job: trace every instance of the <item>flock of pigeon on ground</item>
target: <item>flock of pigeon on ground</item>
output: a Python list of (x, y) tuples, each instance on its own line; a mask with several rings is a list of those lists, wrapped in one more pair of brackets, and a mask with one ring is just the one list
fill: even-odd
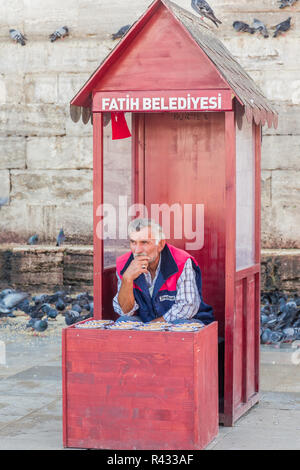
[[(28, 315), (28, 322), (25, 327), (42, 334), (48, 327), (48, 321), (54, 321), (59, 314), (64, 316), (66, 327), (93, 317), (94, 307), (93, 297), (87, 292), (81, 293), (76, 296), (72, 296), (67, 290), (59, 290), (52, 294), (40, 294), (32, 297), (26, 292), (21, 292), (10, 288), (6, 288), (0, 292), (0, 317), (15, 317), (14, 312), (18, 310)], [(260, 340), (261, 344), (274, 344), (279, 345), (283, 343), (291, 343), (300, 339), (300, 296), (296, 294), (289, 296), (279, 291), (275, 291), (261, 294), (260, 329)]]
[(289, 296), (279, 291), (275, 291), (267, 293), (262, 293), (261, 296), (260, 327), (260, 340), (262, 344), (291, 343), (296, 340), (300, 340), (300, 298), (298, 294), (296, 294)]
[(15, 311), (20, 311), (28, 315), (28, 322), (26, 327), (39, 333), (44, 332), (48, 327), (48, 320), (55, 321), (58, 314), (63, 315), (67, 326), (87, 319), (93, 317), (94, 306), (93, 297), (87, 292), (83, 292), (73, 297), (67, 290), (59, 290), (52, 294), (43, 294), (32, 296), (26, 292), (21, 292), (10, 288), (6, 288), (0, 292), (0, 317), (15, 317)]
[[(233, 24), (233, 28), (238, 32), (247, 32), (251, 34), (258, 32), (262, 34), (264, 38), (268, 38), (269, 34), (266, 25), (258, 19), (254, 19), (252, 26), (242, 21), (235, 21)], [(191, 0), (191, 6), (202, 19), (206, 18), (213, 22), (217, 26), (222, 23), (215, 15), (213, 10), (206, 0)], [(58, 39), (63, 39), (69, 35), (69, 28), (66, 26), (62, 26), (49, 35), (50, 42), (54, 42)], [(277, 37), (280, 33), (289, 31), (291, 24), (291, 17), (270, 28), (275, 30), (273, 37)], [(10, 29), (9, 33), (12, 40), (24, 46), (26, 45), (27, 37), (20, 31), (16, 29)], [(131, 26), (132, 25), (128, 24), (119, 29), (116, 33), (112, 34), (111, 37), (114, 40), (121, 38), (127, 33)], [(279, 8), (282, 9), (293, 5), (299, 0), (278, 0)]]

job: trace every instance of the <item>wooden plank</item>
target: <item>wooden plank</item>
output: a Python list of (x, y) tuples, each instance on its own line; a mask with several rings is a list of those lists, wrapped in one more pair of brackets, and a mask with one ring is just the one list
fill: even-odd
[(252, 266), (241, 270), (237, 271), (235, 275), (235, 281), (237, 282), (243, 279), (248, 277), (249, 275), (253, 275), (259, 272), (260, 270), (260, 264), (256, 264)]
[(247, 317), (246, 321), (247, 327), (247, 341), (245, 346), (246, 350), (245, 352), (247, 359), (247, 369), (246, 392), (246, 403), (255, 392), (255, 346), (256, 348), (255, 339), (255, 303), (254, 305), (255, 297), (255, 293), (254, 276), (249, 276), (247, 279)]
[(145, 204), (145, 114), (133, 113), (132, 116), (132, 140), (133, 144), (132, 151), (133, 149), (132, 158), (132, 192), (133, 204)]
[(255, 330), (254, 335), (255, 333), (255, 392), (257, 393), (259, 392), (260, 362), (260, 300), (261, 296), (260, 287), (261, 283), (260, 282), (260, 271), (254, 275), (255, 283), (255, 313), (254, 311), (255, 319), (255, 327), (254, 325)]
[(214, 65), (186, 30), (162, 4), (152, 16), (144, 27), (118, 58), (118, 62), (112, 63), (95, 85), (93, 92), (100, 91), (164, 90), (177, 90), (183, 89), (187, 90), (206, 89), (228, 89), (228, 85), (217, 70)]
[(63, 443), (63, 447), (67, 447), (68, 436), (67, 433), (69, 423), (68, 423), (67, 419), (68, 415), (67, 406), (68, 401), (67, 388), (67, 352), (66, 333), (66, 329), (63, 329), (62, 332), (62, 413)]
[[(255, 131), (254, 135), (255, 143), (255, 261), (260, 267), (261, 263), (261, 138), (262, 130), (261, 126), (255, 126)], [(255, 353), (255, 391), (259, 393), (260, 354), (260, 299), (261, 273), (259, 269), (255, 276)]]
[(234, 379), (233, 402), (233, 406), (235, 407), (239, 406), (243, 399), (242, 391), (243, 377), (244, 343), (244, 338), (243, 334), (244, 328), (244, 303), (243, 305), (244, 298), (243, 281), (237, 281), (235, 288), (235, 311), (234, 332), (235, 336), (234, 349), (234, 366), (233, 371)]
[(201, 336), (197, 335), (194, 336), (194, 395), (195, 410), (194, 417), (194, 430), (195, 436), (194, 441), (199, 448), (204, 448), (217, 436), (219, 419), (218, 406), (218, 332), (217, 323), (213, 322), (204, 329)]
[(102, 277), (104, 261), (103, 258), (103, 246), (102, 225), (97, 214), (98, 209), (103, 203), (103, 118), (102, 113), (93, 113), (93, 229), (94, 239), (93, 243), (94, 247), (93, 258), (93, 274), (94, 296), (94, 319), (102, 319), (102, 297), (103, 293), (102, 284)]
[(234, 283), (236, 268), (236, 254), (235, 250), (236, 232), (236, 134), (234, 113), (229, 111), (225, 113), (225, 138), (226, 160), (225, 179), (226, 183), (225, 198), (225, 203), (226, 207), (225, 212), (226, 216), (225, 237), (226, 241), (225, 248), (225, 366), (224, 389), (224, 405), (225, 425), (232, 426), (233, 408), (234, 380), (233, 374), (234, 366), (234, 343), (235, 339), (234, 328), (235, 288)]

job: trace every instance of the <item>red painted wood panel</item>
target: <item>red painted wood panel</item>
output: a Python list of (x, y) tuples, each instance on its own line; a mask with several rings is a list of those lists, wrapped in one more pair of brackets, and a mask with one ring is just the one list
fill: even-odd
[(245, 351), (247, 357), (246, 376), (246, 382), (245, 397), (244, 402), (247, 402), (250, 397), (255, 393), (255, 329), (255, 293), (254, 276), (249, 276), (247, 279), (247, 289), (246, 300), (247, 304), (246, 317), (246, 325), (247, 323), (246, 331), (247, 329)]
[(235, 121), (234, 112), (225, 112), (225, 147), (226, 151), (225, 164), (225, 204), (226, 224), (224, 229), (225, 243), (225, 252), (224, 256), (225, 260), (224, 272), (225, 278), (225, 300), (224, 304), (225, 310), (225, 356), (224, 367), (225, 371), (224, 382), (224, 417), (225, 415), (224, 425), (232, 425), (232, 416), (234, 389), (234, 376), (233, 378), (235, 336), (234, 325), (234, 310), (235, 306), (234, 289), (234, 276), (236, 269), (235, 258), (236, 226), (236, 144)]
[(103, 240), (101, 234), (101, 230), (99, 234), (99, 218), (97, 215), (97, 210), (100, 205), (103, 204), (103, 117), (102, 113), (94, 113), (93, 116), (93, 237), (94, 235), (93, 244), (93, 275), (94, 297), (94, 318), (99, 319), (102, 317), (102, 298), (103, 294), (102, 285), (103, 257)]
[(238, 407), (243, 401), (243, 373), (244, 351), (244, 337), (243, 333), (244, 329), (244, 313), (243, 315), (244, 307), (243, 284), (242, 280), (236, 284), (235, 297), (235, 307), (234, 330), (235, 335), (234, 350), (233, 373), (234, 377), (233, 382), (234, 386), (234, 391), (233, 406)]
[(215, 67), (202, 50), (168, 10), (162, 4), (139, 33), (118, 58), (118, 61), (111, 66), (93, 89), (93, 94), (96, 91), (139, 90), (208, 89), (229, 88)]
[[(186, 248), (186, 242), (190, 241), (185, 236), (184, 226), (182, 222), (182, 237), (176, 240), (174, 230), (171, 225), (169, 242), (180, 248), (188, 250), (196, 259), (201, 267), (203, 282), (203, 299), (214, 308), (221, 335), (224, 327), (224, 294), (225, 212), (224, 190), (225, 178), (224, 114), (220, 113), (177, 114), (163, 113), (159, 114), (145, 114), (145, 204), (151, 214), (151, 204), (167, 204), (171, 206), (179, 202), (183, 210), (185, 204), (193, 204), (193, 227), (195, 231), (195, 204), (204, 204), (204, 248), (194, 250)], [(163, 224), (162, 218), (158, 221)]]
[(214, 323), (195, 333), (81, 330), (71, 327), (64, 329), (63, 355), (64, 359), (63, 391), (64, 413), (64, 447), (120, 449), (202, 449), (216, 436), (218, 429), (217, 348), (217, 324)]

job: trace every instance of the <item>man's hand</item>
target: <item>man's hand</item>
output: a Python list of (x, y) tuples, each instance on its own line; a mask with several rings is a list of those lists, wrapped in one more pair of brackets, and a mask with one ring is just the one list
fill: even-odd
[(159, 317), (150, 321), (150, 323), (159, 322), (166, 322), (166, 321), (162, 315), (161, 317)]
[(150, 259), (151, 258), (145, 255), (137, 255), (131, 262), (130, 264), (126, 270), (123, 275), (123, 279), (126, 281), (134, 281), (140, 274), (145, 273), (147, 272), (148, 264)]

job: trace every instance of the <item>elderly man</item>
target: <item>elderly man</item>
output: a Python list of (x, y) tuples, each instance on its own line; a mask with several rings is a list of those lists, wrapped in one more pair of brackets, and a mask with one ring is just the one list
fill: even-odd
[(212, 308), (203, 302), (202, 295), (201, 271), (196, 261), (190, 254), (167, 243), (160, 225), (149, 219), (136, 219), (129, 224), (128, 231), (131, 251), (118, 258), (116, 264), (116, 272), (118, 280), (118, 291), (113, 300), (113, 308), (120, 317), (118, 320), (126, 318), (137, 318), (145, 322), (165, 321), (175, 323), (184, 320), (199, 320), (206, 324), (214, 321)]

